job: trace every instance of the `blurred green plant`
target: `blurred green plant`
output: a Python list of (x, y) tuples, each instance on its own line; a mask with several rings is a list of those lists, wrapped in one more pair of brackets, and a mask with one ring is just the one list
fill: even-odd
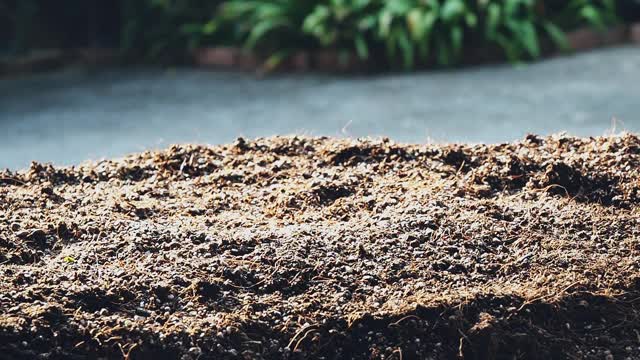
[(220, 7), (216, 17), (213, 21), (208, 23), (209, 29), (203, 29), (215, 33), (221, 31), (231, 34), (231, 38), (242, 44), (246, 50), (268, 53), (270, 55), (265, 64), (266, 69), (274, 68), (283, 60), (294, 51), (312, 46), (311, 38), (302, 30), (305, 19), (311, 12), (318, 0), (258, 0), (252, 1), (237, 0), (224, 2)]
[(509, 60), (513, 62), (528, 58), (538, 58), (541, 54), (541, 38), (549, 38), (557, 48), (565, 50), (569, 47), (564, 31), (587, 25), (602, 30), (618, 22), (615, 3), (611, 0), (574, 0), (562, 2), (526, 0), (516, 0), (496, 1), (479, 1), (477, 11), (482, 19), (479, 30), (484, 31), (485, 41), (498, 45)]
[(540, 9), (539, 16), (548, 18), (563, 29), (574, 29), (585, 24), (588, 24), (597, 28), (602, 29), (621, 20), (619, 14), (627, 9), (626, 5), (632, 2), (627, 0), (573, 0), (555, 1), (547, 0), (540, 3)]
[(486, 42), (494, 44), (500, 47), (508, 59), (513, 62), (528, 58), (537, 58), (541, 55), (540, 35), (545, 35), (551, 39), (558, 48), (567, 49), (566, 39), (561, 28), (551, 21), (540, 15), (539, 10), (544, 4), (531, 0), (508, 0), (503, 2), (495, 1), (487, 1), (479, 3), (478, 12), (482, 19), (479, 29), (484, 35)]
[(392, 61), (400, 54), (404, 67), (408, 69), (413, 67), (416, 59), (426, 62), (433, 58), (439, 65), (450, 65), (457, 61), (462, 52), (465, 38), (465, 32), (475, 27), (478, 22), (477, 16), (463, 0), (430, 1), (408, 0), (391, 0), (380, 10), (378, 29), (379, 40), (385, 43), (388, 57)]
[(310, 0), (303, 1), (289, 0), (257, 1), (229, 0), (224, 3), (214, 22), (214, 29), (224, 28), (224, 24), (234, 27), (237, 38), (242, 40), (247, 48), (277, 54), (299, 48), (307, 49), (328, 48), (353, 51), (364, 60), (373, 55), (386, 57), (391, 65), (399, 65), (408, 70), (418, 64), (434, 63), (444, 67), (459, 63), (465, 50), (484, 47), (500, 49), (506, 58), (513, 62), (538, 58), (546, 41), (562, 49), (568, 48), (564, 30), (586, 25), (602, 29), (617, 22), (615, 0), (574, 0), (562, 2), (527, 0)]
[[(301, 50), (310, 51), (330, 49), (343, 53), (356, 53), (360, 59), (386, 59), (387, 65), (409, 69), (422, 65), (450, 66), (460, 63), (466, 56), (481, 49), (498, 53), (513, 62), (535, 59), (551, 46), (564, 49), (568, 46), (565, 31), (588, 25), (598, 29), (604, 29), (618, 22), (617, 9), (625, 0), (344, 0), (148, 0), (130, 1), (120, 0), (121, 9), (120, 44), (123, 53), (135, 59), (163, 60), (173, 62), (186, 59), (190, 49), (211, 45), (240, 46), (268, 57), (268, 67), (272, 67), (292, 53)], [(15, 9), (14, 24), (15, 47), (27, 42), (23, 39), (29, 34), (29, 26), (38, 0), (0, 0)]]
[(361, 59), (368, 59), (370, 52), (370, 46), (374, 44), (374, 34), (378, 20), (379, 2), (372, 0), (331, 0), (316, 5), (311, 13), (304, 19), (302, 31), (315, 38), (319, 47), (341, 48), (354, 49)]

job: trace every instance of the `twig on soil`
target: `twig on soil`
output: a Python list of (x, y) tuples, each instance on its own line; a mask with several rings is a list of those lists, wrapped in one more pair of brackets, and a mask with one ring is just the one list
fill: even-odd
[(403, 321), (412, 318), (414, 318), (418, 320), (421, 320), (420, 317), (419, 317), (415, 315), (408, 315), (400, 319), (395, 322), (389, 324), (388, 327), (397, 326)]
[(105, 343), (109, 343), (109, 342), (118, 340), (122, 340), (122, 337), (120, 336), (113, 336), (105, 340)]
[[(306, 331), (307, 331), (313, 328), (317, 328), (317, 325), (309, 325), (311, 326), (301, 328), (301, 329), (296, 332), (292, 338), (287, 346), (287, 348), (291, 349), (291, 346), (298, 336), (304, 332), (306, 337)], [(296, 348), (297, 346), (299, 344), (296, 344)]]
[(22, 186), (26, 186), (27, 185), (25, 182), (18, 180), (14, 178), (4, 177), (0, 177), (0, 182), (13, 182)]
[(137, 342), (131, 345), (126, 353), (125, 352), (121, 344), (119, 342), (117, 345), (122, 353), (123, 357), (124, 360), (129, 360), (132, 350), (138, 346)]
[(557, 184), (552, 184), (538, 190), (536, 191), (543, 192), (547, 192), (549, 189), (559, 187), (557, 188), (561, 188), (565, 193), (567, 197), (571, 197), (568, 191), (564, 186)]
[(273, 274), (274, 276), (280, 269), (280, 263), (282, 259), (279, 259), (276, 263), (274, 267), (275, 267), (274, 271), (272, 272), (266, 277), (263, 280), (259, 281), (256, 283), (246, 287), (242, 287), (245, 289), (249, 289), (257, 286), (261, 284), (266, 282), (268, 280), (273, 278)]
[(398, 356), (399, 360), (403, 360), (403, 353), (401, 348), (399, 347), (392, 353), (398, 353)]
[(301, 343), (309, 334), (318, 329), (313, 328), (309, 330), (297, 341), (295, 346), (293, 350), (291, 350), (295, 353)]
[(467, 160), (463, 161), (459, 168), (457, 170), (455, 174), (455, 178), (457, 178), (461, 172), (464, 167), (465, 163), (466, 165), (466, 161)]
[(470, 345), (471, 343), (471, 342), (467, 336), (459, 329), (458, 330), (462, 337), (459, 340), (459, 348), (458, 355), (460, 358), (464, 358), (463, 349), (463, 341), (466, 340)]

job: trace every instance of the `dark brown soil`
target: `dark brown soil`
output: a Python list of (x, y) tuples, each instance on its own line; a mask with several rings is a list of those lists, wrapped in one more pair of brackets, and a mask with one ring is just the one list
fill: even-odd
[(302, 359), (640, 359), (640, 137), (628, 134), (614, 137), (586, 138), (529, 136), (520, 142), (497, 145), (398, 145), (387, 140), (365, 141), (294, 137), (236, 141), (233, 145), (216, 147), (182, 146), (68, 169), (34, 163), (28, 171), (0, 173), (0, 358), (18, 359), (47, 358), (213, 359), (228, 358)]

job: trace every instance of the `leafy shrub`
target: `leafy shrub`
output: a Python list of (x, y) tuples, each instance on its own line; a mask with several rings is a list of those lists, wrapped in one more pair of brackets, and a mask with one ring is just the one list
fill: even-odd
[(618, 22), (617, 10), (621, 11), (624, 6), (620, 6), (628, 3), (631, 1), (601, 0), (578, 0), (550, 1), (548, 0), (540, 4), (541, 16), (547, 16), (552, 21), (565, 29), (573, 29), (585, 24), (589, 24), (598, 28), (603, 29), (609, 25)]
[(566, 47), (566, 40), (562, 31), (586, 24), (601, 28), (616, 22), (615, 0), (538, 1), (534, 0), (284, 0), (259, 1), (230, 0), (224, 3), (218, 16), (217, 27), (221, 28), (224, 23), (235, 26), (237, 39), (244, 42), (246, 47), (268, 52), (274, 52), (301, 47), (306, 49), (329, 48), (353, 50), (364, 60), (373, 54), (386, 56), (391, 64), (399, 63), (406, 68), (413, 68), (417, 61), (424, 63), (434, 62), (440, 65), (448, 66), (459, 62), (464, 51), (472, 47), (498, 47), (511, 62), (540, 57), (542, 39), (549, 39), (560, 48)]
[(270, 53), (270, 57), (267, 61), (267, 68), (275, 66), (295, 49), (312, 47), (310, 37), (302, 31), (304, 20), (311, 12), (316, 1), (310, 0), (298, 0), (294, 1), (284, 0), (257, 0), (253, 1), (230, 1), (222, 4), (218, 13), (218, 18), (212, 23), (214, 28), (223, 29), (231, 33), (233, 38), (244, 43), (245, 48)]
[[(115, 0), (121, 12), (119, 37), (122, 50), (134, 58), (161, 59), (172, 61), (185, 59), (189, 49), (204, 45), (241, 45), (258, 53), (271, 55), (268, 61), (272, 66), (297, 50), (332, 49), (356, 54), (362, 59), (385, 59), (389, 66), (409, 68), (425, 64), (447, 66), (458, 63), (471, 51), (481, 49), (496, 50), (512, 62), (538, 58), (551, 44), (561, 48), (567, 47), (564, 31), (587, 25), (602, 29), (619, 21), (615, 10), (622, 5), (626, 11), (631, 0), (350, 0), (141, 0), (137, 1)], [(44, 21), (34, 19), (36, 9), (44, 17), (48, 13), (43, 6), (59, 6), (63, 10), (85, 11), (88, 6), (79, 0), (59, 5), (42, 0), (0, 0), (0, 21), (10, 33), (11, 49), (26, 49), (31, 41), (35, 28)], [(76, 24), (74, 34), (89, 30), (86, 25)], [(51, 15), (57, 21), (59, 16)]]
[(313, 10), (304, 20), (302, 31), (314, 37), (321, 47), (344, 48), (354, 48), (359, 56), (364, 59), (369, 58), (369, 46), (373, 41), (373, 34), (378, 22), (378, 4), (370, 0), (335, 0), (315, 5)]
[(461, 55), (466, 29), (476, 25), (478, 21), (477, 17), (467, 6), (463, 0), (447, 0), (441, 4), (437, 1), (428, 2), (414, 1), (391, 1), (387, 3), (380, 13), (378, 31), (380, 40), (386, 42), (387, 54), (391, 59), (396, 58), (396, 50), (401, 51), (405, 68), (412, 68), (416, 54), (420, 60), (427, 61), (430, 55), (434, 53), (438, 63), (442, 65), (450, 65)]
[(526, 57), (535, 58), (540, 57), (540, 34), (544, 33), (552, 39), (558, 47), (566, 48), (566, 42), (562, 31), (557, 25), (541, 16), (538, 12), (543, 7), (542, 3), (537, 3), (531, 0), (514, 0), (502, 2), (493, 1), (480, 5), (478, 10), (483, 20), (480, 25), (480, 29), (483, 33), (487, 42), (496, 44), (503, 50), (508, 59), (515, 61)]

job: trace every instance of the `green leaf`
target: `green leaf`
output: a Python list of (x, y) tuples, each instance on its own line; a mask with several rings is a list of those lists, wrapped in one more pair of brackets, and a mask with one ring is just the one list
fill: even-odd
[(386, 46), (387, 54), (390, 60), (394, 60), (395, 59), (396, 51), (396, 38), (392, 32), (389, 37), (388, 35), (385, 42)]
[(430, 12), (426, 13), (423, 19), (423, 23), (422, 27), (423, 27), (424, 36), (428, 36), (431, 32), (438, 18), (437, 14), (434, 12)]
[(269, 33), (278, 28), (288, 26), (289, 22), (285, 19), (277, 19), (279, 20), (268, 21), (264, 21), (257, 24), (251, 31), (245, 45), (246, 49), (251, 49), (255, 48), (258, 43)]
[(496, 38), (495, 37), (498, 32), (498, 28), (500, 23), (501, 12), (501, 8), (495, 3), (491, 3), (487, 9), (487, 20), (485, 32), (487, 37), (490, 39)]
[(372, 2), (372, 0), (355, 0), (353, 4), (354, 8), (359, 9), (363, 9), (370, 5)]
[(437, 60), (439, 65), (446, 66), (450, 65), (452, 63), (452, 59), (448, 45), (448, 42), (441, 37), (443, 36), (436, 36), (435, 41), (436, 39), (436, 44), (435, 51), (437, 55)]
[(394, 15), (398, 15), (403, 16), (413, 8), (414, 4), (409, 0), (386, 0), (386, 4), (385, 8)]
[(403, 29), (397, 28), (398, 45), (402, 51), (404, 66), (405, 70), (410, 70), (414, 64), (414, 49), (407, 32)]
[(569, 50), (569, 44), (565, 34), (559, 27), (554, 24), (550, 22), (544, 22), (543, 27), (551, 39), (558, 48), (564, 51)]
[(497, 34), (495, 40), (498, 45), (502, 48), (506, 55), (508, 60), (512, 63), (517, 63), (520, 59), (520, 52), (518, 48), (512, 41), (501, 34)]
[(364, 60), (368, 58), (369, 57), (369, 53), (368, 48), (366, 42), (362, 36), (363, 35), (357, 34), (354, 39), (354, 43), (357, 53), (360, 58)]
[(599, 12), (594, 6), (588, 5), (583, 7), (580, 11), (581, 17), (588, 21), (592, 25), (602, 29), (606, 27), (606, 26)]
[(203, 30), (204, 26), (200, 24), (190, 23), (191, 24), (186, 24), (182, 25), (180, 29), (183, 34), (198, 34), (203, 32)]
[(409, 31), (411, 35), (414, 40), (419, 40), (423, 33), (422, 26), (422, 13), (420, 9), (416, 8), (410, 11), (406, 16), (407, 24)]
[(212, 20), (208, 22), (202, 27), (202, 33), (206, 35), (209, 35), (214, 33), (219, 27), (219, 23), (213, 20)]
[(255, 14), (257, 18), (262, 19), (266, 19), (278, 17), (287, 15), (283, 8), (275, 4), (264, 4), (255, 8)]
[(463, 43), (463, 30), (461, 26), (456, 26), (451, 29), (451, 37), (452, 47), (453, 53), (457, 55), (461, 52)]
[(360, 20), (358, 23), (358, 29), (361, 31), (365, 31), (371, 29), (375, 27), (377, 23), (377, 17), (373, 15), (368, 15)]
[(264, 62), (263, 67), (263, 71), (269, 73), (267, 72), (272, 72), (274, 70), (290, 55), (290, 51), (288, 50), (282, 50), (273, 54)]
[(424, 15), (421, 28), (422, 28), (422, 32), (421, 39), (417, 40), (418, 44), (418, 48), (421, 56), (424, 60), (427, 60), (430, 46), (431, 42), (432, 32), (435, 26), (438, 16), (435, 11), (429, 11)]
[(303, 22), (303, 31), (310, 33), (314, 33), (320, 30), (319, 29), (330, 16), (330, 11), (327, 7), (322, 5), (318, 5), (311, 14), (306, 17)]
[(477, 16), (473, 13), (472, 12), (468, 12), (465, 16), (465, 21), (468, 27), (473, 28), (477, 25), (478, 19), (477, 21)]
[(234, 19), (242, 16), (247, 13), (249, 13), (254, 10), (256, 6), (254, 2), (227, 2), (222, 6), (220, 15), (225, 18), (230, 19)]
[(463, 0), (446, 0), (441, 10), (441, 15), (442, 19), (446, 22), (452, 22), (462, 15), (464, 14), (466, 6)]
[(522, 41), (525, 48), (532, 57), (536, 58), (540, 56), (539, 40), (534, 26), (531, 22), (521, 22), (519, 26)]
[(391, 12), (387, 11), (383, 11), (380, 15), (379, 24), (379, 34), (384, 38), (388, 37), (390, 33), (391, 24), (393, 20), (393, 16)]
[(507, 16), (512, 17), (517, 14), (517, 12), (522, 1), (518, 0), (505, 0), (504, 5), (504, 10), (507, 15)]

